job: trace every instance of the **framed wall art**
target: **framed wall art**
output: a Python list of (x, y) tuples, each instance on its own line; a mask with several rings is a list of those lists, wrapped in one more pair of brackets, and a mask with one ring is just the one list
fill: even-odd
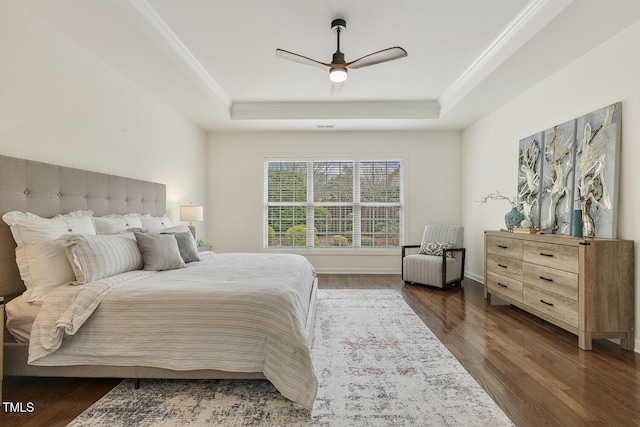
[(540, 223), (540, 191), (542, 164), (541, 160), (542, 144), (542, 132), (540, 132), (520, 140), (518, 164), (518, 186), (517, 199), (526, 219), (536, 226)]
[(574, 170), (575, 144), (575, 119), (543, 131), (544, 145), (542, 160), (543, 175), (541, 193), (541, 199), (540, 230), (547, 233), (571, 235), (571, 224), (573, 204)]
[(522, 139), (519, 143), (518, 168), (518, 204), (527, 219), (542, 232), (553, 234), (575, 235), (576, 228), (583, 237), (600, 237), (615, 238), (617, 234), (617, 202), (621, 129), (620, 125), (621, 103), (616, 103)]
[(617, 237), (617, 219), (620, 133), (621, 135), (620, 117), (621, 103), (616, 103), (583, 116), (577, 119), (576, 175), (575, 180), (575, 209), (581, 209), (583, 216), (583, 234), (592, 237)]

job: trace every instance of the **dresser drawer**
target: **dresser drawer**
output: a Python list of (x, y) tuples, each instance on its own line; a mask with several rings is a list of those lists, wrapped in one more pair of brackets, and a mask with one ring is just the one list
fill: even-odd
[(523, 261), (558, 269), (574, 273), (578, 273), (579, 261), (579, 248), (574, 246), (526, 241), (523, 246)]
[(517, 259), (522, 259), (522, 255), (523, 241), (495, 236), (487, 236), (486, 245), (486, 249), (489, 254), (494, 254)]
[(578, 328), (578, 301), (564, 296), (543, 290), (524, 283), (523, 288), (523, 302), (528, 306), (538, 311), (553, 317), (574, 327)]
[(523, 282), (527, 284), (543, 290), (569, 298), (578, 301), (578, 274), (569, 272), (562, 270), (550, 268), (525, 262), (523, 265)]
[(522, 280), (523, 270), (523, 264), (521, 260), (490, 253), (487, 254), (486, 267), (488, 272), (493, 272), (520, 281)]
[(519, 302), (523, 302), (523, 286), (522, 282), (490, 272), (487, 272), (486, 285), (490, 292), (503, 295)]

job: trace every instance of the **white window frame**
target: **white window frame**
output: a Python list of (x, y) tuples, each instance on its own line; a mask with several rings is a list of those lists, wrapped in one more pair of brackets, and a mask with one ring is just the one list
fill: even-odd
[[(353, 156), (348, 158), (325, 156), (265, 156), (263, 158), (264, 177), (263, 210), (263, 250), (267, 251), (295, 253), (339, 254), (354, 253), (397, 254), (404, 243), (406, 206), (405, 199), (407, 164), (405, 156), (392, 155), (386, 156)], [(321, 202), (314, 202), (313, 185), (313, 162), (354, 162), (354, 168), (353, 185), (354, 201), (345, 203), (331, 203), (332, 206), (341, 205), (353, 206), (353, 246), (337, 247), (317, 247), (313, 245), (314, 236), (313, 227), (314, 206), (323, 206)], [(268, 201), (268, 175), (269, 165), (273, 162), (307, 162), (307, 194), (305, 206), (306, 210), (306, 247), (286, 246), (268, 247), (268, 213), (270, 205)], [(400, 163), (400, 203), (392, 203), (360, 202), (360, 163), (368, 161), (387, 161)], [(394, 206), (400, 209), (399, 219), (398, 246), (385, 246), (381, 247), (361, 246), (361, 206), (373, 206)], [(301, 206), (301, 202), (294, 202), (290, 205)], [(280, 201), (280, 206), (288, 203)]]

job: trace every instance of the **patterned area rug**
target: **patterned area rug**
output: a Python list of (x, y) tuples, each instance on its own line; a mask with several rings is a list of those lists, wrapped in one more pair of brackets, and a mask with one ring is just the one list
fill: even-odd
[(71, 426), (252, 426), (512, 426), (511, 422), (486, 393), (394, 290), (320, 290), (312, 353), (319, 384), (318, 396), (311, 411), (304, 410), (282, 397), (268, 381), (212, 380), (142, 380), (140, 388), (135, 391), (132, 380), (125, 380), (73, 421)]

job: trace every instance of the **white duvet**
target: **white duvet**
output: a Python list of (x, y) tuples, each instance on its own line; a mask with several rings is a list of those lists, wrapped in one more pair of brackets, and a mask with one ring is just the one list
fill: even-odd
[(48, 294), (33, 325), (29, 345), (29, 364), (46, 366), (97, 365), (155, 367), (176, 370), (214, 369), (235, 372), (262, 372), (284, 396), (308, 408), (312, 406), (317, 390), (317, 382), (310, 356), (311, 337), (307, 333), (313, 326), (306, 324), (309, 312), (315, 303), (311, 298), (315, 275), (312, 267), (303, 256), (283, 254), (211, 254), (202, 254), (203, 261), (188, 264), (187, 268), (162, 272), (133, 271), (79, 286), (68, 285), (55, 289)]

